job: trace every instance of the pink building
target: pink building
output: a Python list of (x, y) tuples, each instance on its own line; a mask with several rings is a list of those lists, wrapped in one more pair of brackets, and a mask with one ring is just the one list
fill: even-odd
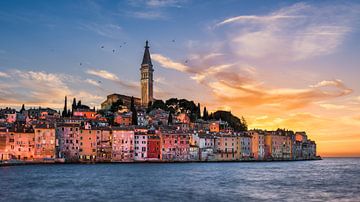
[(147, 160), (147, 153), (148, 141), (148, 137), (147, 132), (135, 132), (134, 141), (134, 160), (137, 161), (143, 161)]
[(112, 128), (112, 161), (115, 162), (130, 162), (134, 160), (134, 130), (130, 128), (118, 127), (114, 128)]
[(238, 144), (239, 142), (237, 137), (233, 135), (222, 135), (218, 134), (216, 139), (215, 140), (215, 146), (216, 156), (216, 160), (226, 160), (224, 161), (234, 160), (238, 159)]
[(97, 161), (106, 162), (110, 162), (112, 159), (112, 140), (113, 136), (112, 135), (112, 131), (107, 127), (100, 127), (96, 128), (92, 128), (92, 131), (96, 132), (97, 146)]
[(162, 148), (161, 152), (162, 160), (165, 161), (185, 161), (189, 159), (190, 144), (189, 143), (190, 138), (190, 134), (186, 133), (186, 132), (170, 130), (165, 130), (161, 131), (161, 138)]
[(59, 158), (64, 158), (64, 159), (69, 162), (78, 161), (79, 157), (79, 153), (80, 143), (79, 141), (80, 137), (80, 124), (66, 123), (64, 124), (58, 125), (56, 131), (56, 136), (59, 141), (58, 144), (58, 149), (57, 149)]

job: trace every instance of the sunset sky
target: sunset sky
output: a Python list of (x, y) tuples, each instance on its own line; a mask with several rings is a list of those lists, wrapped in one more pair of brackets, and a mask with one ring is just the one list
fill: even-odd
[(307, 132), (309, 136), (317, 142), (318, 153), (323, 156), (360, 156), (360, 1), (239, 1), (235, 0), (211, 1), (180, 0), (88, 1), (13, 1), (0, 1), (0, 107), (10, 106), (19, 109), (24, 102), (27, 107), (41, 106), (62, 109), (65, 94), (71, 99), (75, 96), (85, 104), (98, 107), (108, 94), (116, 93), (140, 96), (139, 82), (140, 76), (139, 70), (145, 43), (148, 39), (155, 71), (154, 96), (159, 99), (174, 97), (190, 99), (200, 103), (212, 111), (219, 109), (229, 110), (239, 116), (243, 116), (248, 120), (249, 128), (275, 129), (284, 128)]

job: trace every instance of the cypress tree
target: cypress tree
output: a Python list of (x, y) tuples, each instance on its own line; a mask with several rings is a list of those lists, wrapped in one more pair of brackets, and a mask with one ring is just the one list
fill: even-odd
[(196, 116), (197, 114), (197, 119), (201, 118), (201, 110), (200, 103), (198, 103), (197, 107)]
[(77, 107), (76, 102), (76, 98), (73, 98), (72, 109), (72, 111), (73, 113), (76, 108)]
[(21, 107), (20, 113), (23, 113), (21, 112), (25, 111), (25, 107), (23, 103), (22, 105), (22, 109)]
[(173, 121), (172, 114), (173, 113), (169, 112), (168, 123), (168, 125), (172, 125)]
[(204, 107), (203, 114), (203, 118), (205, 121), (209, 119), (208, 114), (206, 107)]
[(68, 116), (67, 109), (67, 96), (65, 96), (64, 107), (62, 114), (62, 117), (67, 117)]
[(137, 113), (134, 102), (134, 97), (131, 97), (131, 104), (130, 108), (132, 113), (132, 125), (138, 125), (137, 118)]

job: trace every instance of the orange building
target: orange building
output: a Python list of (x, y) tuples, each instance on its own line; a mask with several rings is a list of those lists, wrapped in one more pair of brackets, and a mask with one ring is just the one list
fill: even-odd
[(55, 128), (53, 124), (52, 125), (46, 124), (42, 124), (40, 125), (36, 125), (35, 128), (35, 145), (34, 158), (40, 160), (42, 160), (48, 158), (55, 158), (56, 154), (55, 145)]
[(218, 121), (214, 121), (209, 124), (209, 128), (210, 132), (216, 132), (214, 133), (220, 132), (220, 122)]
[(33, 128), (17, 127), (16, 128), (10, 129), (9, 132), (10, 133), (9, 138), (10, 152), (9, 150), (10, 156), (10, 157), (15, 159), (22, 160), (32, 160), (34, 159), (35, 149), (35, 134)]
[(80, 135), (79, 153), (79, 160), (85, 162), (89, 161), (90, 162), (94, 162), (96, 161), (97, 149), (97, 130), (89, 130), (81, 129), (80, 131)]
[(8, 129), (0, 129), (0, 160), (2, 161), (11, 159), (10, 158), (9, 151), (10, 151), (9, 138), (9, 134), (7, 130)]
[(75, 109), (73, 113), (73, 116), (82, 117), (86, 118), (87, 119), (96, 119), (96, 111), (92, 109)]
[(122, 125), (127, 126), (132, 125), (132, 114), (130, 113), (123, 113), (119, 114), (116, 114), (114, 121), (116, 123), (120, 125)]

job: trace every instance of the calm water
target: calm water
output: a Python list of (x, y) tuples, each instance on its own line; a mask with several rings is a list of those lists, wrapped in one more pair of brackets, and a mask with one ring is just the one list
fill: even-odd
[(194, 163), (172, 164), (109, 164), (87, 165), (41, 165), (10, 167), (0, 167), (0, 201), (78, 201), (82, 200), (93, 201), (200, 201), (248, 201), (252, 200), (318, 201), (330, 200), (339, 201), (360, 201), (360, 158), (352, 158), (334, 159), (330, 158), (319, 161), (287, 162), (259, 163)]

